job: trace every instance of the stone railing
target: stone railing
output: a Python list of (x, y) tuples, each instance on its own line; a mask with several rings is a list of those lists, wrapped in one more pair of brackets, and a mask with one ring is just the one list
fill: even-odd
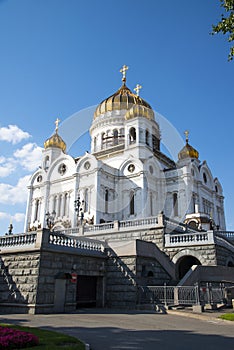
[(215, 233), (214, 231), (215, 235), (219, 236), (223, 236), (225, 238), (229, 240), (234, 240), (234, 231), (215, 231)]
[(150, 218), (137, 219), (121, 221), (119, 221), (119, 229), (132, 227), (136, 228), (136, 226), (138, 227), (142, 227), (142, 226), (146, 227), (148, 226), (157, 225), (158, 223), (158, 217), (148, 217)]
[(114, 222), (109, 222), (111, 223), (106, 223), (95, 225), (84, 226), (83, 228), (84, 232), (88, 232), (92, 231), (93, 232), (107, 230), (112, 230), (114, 227)]
[(169, 234), (165, 234), (165, 247), (186, 246), (201, 245), (214, 244), (214, 235), (213, 231), (206, 231), (208, 232), (203, 232), (197, 233), (199, 232), (189, 233)]
[(97, 240), (85, 239), (85, 238), (80, 239), (69, 236), (66, 236), (62, 234), (59, 234), (55, 232), (51, 232), (49, 235), (49, 245), (56, 246), (73, 248), (86, 250), (93, 251), (103, 252), (105, 247), (104, 247), (103, 243)]
[(19, 234), (2, 236), (0, 239), (0, 249), (8, 248), (23, 247), (30, 246), (34, 246), (36, 242), (37, 234), (37, 232), (29, 232), (31, 233), (23, 234)]
[(45, 249), (72, 248), (86, 251), (89, 251), (91, 255), (94, 252), (104, 252), (105, 247), (103, 242), (98, 241), (93, 239), (85, 238), (80, 239), (73, 236), (67, 236), (58, 232), (51, 232), (47, 229), (43, 229), (35, 232), (30, 232), (23, 234), (18, 234), (3, 236), (0, 239), (0, 250), (2, 254), (4, 251), (15, 250), (22, 250)]
[(162, 214), (158, 215), (159, 216), (139, 219), (116, 221), (111, 222), (107, 223), (92, 225), (86, 225), (71, 229), (71, 228), (60, 231), (58, 232), (68, 235), (78, 235), (80, 236), (86, 234), (94, 234), (101, 233), (105, 231), (114, 231), (112, 232), (121, 231), (125, 231), (141, 229), (145, 229), (152, 228), (156, 226), (163, 226), (163, 216)]

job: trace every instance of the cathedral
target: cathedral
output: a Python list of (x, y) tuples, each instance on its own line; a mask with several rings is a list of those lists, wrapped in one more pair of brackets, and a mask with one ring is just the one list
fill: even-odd
[(179, 153), (177, 160), (172, 160), (160, 150), (161, 132), (153, 110), (150, 105), (140, 95), (140, 87), (139, 83), (133, 91), (126, 86), (126, 77), (127, 65), (121, 69), (122, 77), (122, 85), (115, 93), (101, 102), (96, 108), (90, 128), (91, 144), (91, 152), (75, 158), (66, 153), (66, 142), (59, 134), (59, 120), (56, 121), (56, 128), (54, 134), (45, 141), (41, 166), (32, 176), (30, 182), (25, 227), (25, 233), (42, 228), (48, 228), (54, 231), (59, 231), (84, 226), (102, 224), (115, 221), (141, 219), (155, 216), (163, 212), (165, 216), (179, 223), (183, 223), (194, 229), (203, 230), (216, 229), (225, 230), (225, 221), (222, 186), (216, 177), (214, 178), (208, 166), (206, 161), (200, 162), (198, 151), (189, 144), (188, 133), (186, 131), (186, 143)]
[[(157, 117), (150, 105), (140, 95), (140, 84), (132, 91), (127, 87), (126, 80), (127, 65), (122, 67), (122, 84), (116, 92), (104, 100), (96, 107), (90, 127), (91, 151), (73, 158), (66, 151), (68, 140), (63, 140), (57, 118), (55, 132), (44, 143), (41, 164), (30, 180), (24, 233), (14, 234), (9, 229), (9, 234), (0, 238), (0, 308), (0, 312), (37, 313), (72, 312), (81, 307), (105, 307), (131, 309), (151, 306), (162, 301), (160, 295), (166, 296), (165, 285), (170, 293), (173, 288), (183, 290), (183, 286), (190, 286), (195, 299), (188, 301), (190, 305), (198, 306), (201, 311), (206, 299), (199, 294), (204, 292), (203, 286), (209, 283), (233, 283), (234, 249), (234, 232), (225, 232), (224, 199), (221, 184), (212, 174), (206, 161), (200, 161), (198, 151), (189, 144), (189, 132), (185, 132), (186, 138), (184, 147), (179, 151), (177, 159), (172, 159), (162, 151), (162, 135)], [(175, 298), (172, 302), (177, 306), (181, 303), (174, 293)], [(217, 302), (223, 302), (222, 293)], [(154, 294), (157, 288), (159, 294)]]

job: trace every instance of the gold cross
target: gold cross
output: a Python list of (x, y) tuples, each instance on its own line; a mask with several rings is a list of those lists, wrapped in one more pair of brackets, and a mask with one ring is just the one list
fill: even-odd
[(126, 82), (126, 71), (130, 68), (128, 66), (124, 65), (123, 66), (120, 70), (120, 71), (122, 74), (122, 81), (125, 82)]
[(186, 137), (186, 141), (188, 144), (188, 142), (189, 138), (188, 140), (189, 131), (187, 129), (184, 133)]
[(57, 118), (55, 122), (56, 127), (55, 131), (57, 132), (58, 131), (58, 127), (60, 120)]
[(134, 87), (134, 92), (135, 90), (138, 97), (139, 95), (140, 89), (142, 89), (142, 86), (138, 84), (137, 84), (135, 89)]

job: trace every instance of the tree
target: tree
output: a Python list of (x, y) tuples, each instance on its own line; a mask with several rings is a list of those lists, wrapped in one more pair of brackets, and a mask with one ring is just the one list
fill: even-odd
[[(221, 8), (222, 6), (224, 8), (226, 12), (226, 17), (223, 13), (221, 16), (221, 20), (215, 25), (211, 25), (213, 29), (212, 34), (220, 33), (220, 32), (225, 35), (227, 34), (228, 36), (228, 42), (233, 42), (234, 40), (234, 0), (220, 0), (221, 4)], [(230, 50), (228, 58), (229, 61), (233, 59), (234, 57), (234, 45), (230, 46)]]

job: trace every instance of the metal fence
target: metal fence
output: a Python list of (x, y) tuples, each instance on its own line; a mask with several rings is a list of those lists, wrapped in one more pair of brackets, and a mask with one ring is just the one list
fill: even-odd
[(185, 306), (202, 305), (209, 304), (211, 305), (226, 302), (226, 289), (224, 285), (214, 286), (210, 283), (201, 287), (197, 285), (193, 286), (166, 286), (168, 285), (160, 286), (140, 286), (138, 289), (138, 304), (163, 304), (166, 306)]

